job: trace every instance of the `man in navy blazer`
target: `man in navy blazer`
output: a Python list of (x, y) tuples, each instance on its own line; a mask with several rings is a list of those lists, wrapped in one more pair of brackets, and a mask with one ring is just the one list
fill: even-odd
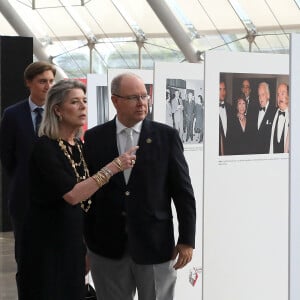
[(19, 257), (20, 245), (22, 237), (23, 222), (29, 205), (29, 161), (33, 146), (37, 136), (35, 131), (36, 129), (37, 114), (34, 110), (38, 107), (41, 108), (43, 107), (48, 89), (53, 85), (56, 72), (55, 68), (52, 64), (45, 62), (34, 62), (27, 67), (24, 72), (24, 77), (25, 83), (30, 92), (29, 97), (13, 105), (6, 108), (3, 113), (0, 130), (0, 154), (2, 165), (9, 177), (10, 184), (8, 192), (9, 210), (13, 228), (15, 240), (15, 256), (17, 264), (19, 263)]
[[(85, 135), (85, 157), (90, 170), (90, 174), (94, 174), (99, 168), (125, 150), (126, 138), (123, 129), (132, 128), (134, 145), (140, 146), (136, 152), (136, 160), (127, 183), (122, 172), (111, 178), (110, 182), (95, 194), (91, 208), (86, 216), (85, 229), (85, 238), (89, 251), (91, 270), (97, 293), (101, 299), (110, 300), (132, 300), (137, 288), (140, 299), (173, 299), (176, 276), (176, 270), (183, 267), (190, 262), (195, 244), (195, 226), (196, 220), (195, 201), (187, 164), (183, 154), (183, 146), (177, 131), (169, 126), (146, 119), (149, 97), (142, 79), (132, 73), (125, 73), (114, 78), (111, 85), (112, 101), (117, 111), (117, 117), (102, 125), (97, 126), (87, 131)], [(171, 206), (172, 200), (175, 206), (178, 222), (178, 238), (176, 242), (174, 238), (173, 217)]]

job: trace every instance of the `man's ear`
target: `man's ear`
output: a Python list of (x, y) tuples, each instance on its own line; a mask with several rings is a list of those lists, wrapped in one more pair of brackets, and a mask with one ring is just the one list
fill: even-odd
[(25, 82), (26, 87), (29, 89), (30, 89), (32, 80), (30, 80), (26, 79)]
[(113, 104), (117, 111), (118, 107), (118, 100), (116, 96), (112, 95), (111, 98)]

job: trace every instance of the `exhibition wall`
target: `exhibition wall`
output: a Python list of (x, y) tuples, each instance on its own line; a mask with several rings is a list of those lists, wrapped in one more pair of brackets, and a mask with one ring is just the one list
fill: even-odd
[(300, 120), (299, 116), (300, 108), (300, 84), (300, 59), (299, 55), (300, 51), (300, 34), (292, 34), (291, 37), (290, 69), (291, 81), (291, 99), (295, 99), (295, 101), (291, 101), (291, 139), (290, 168), (290, 231), (289, 235), (290, 241), (290, 259), (289, 263), (290, 267), (289, 274), (289, 300), (298, 300), (300, 297), (300, 287), (299, 283), (300, 273), (300, 205), (299, 197), (300, 193), (300, 174), (299, 170), (300, 162), (300, 141), (299, 136)]
[[(197, 224), (196, 247), (193, 260), (185, 269), (179, 270), (175, 299), (220, 300), (280, 300), (297, 299), (299, 293), (293, 280), (298, 271), (289, 266), (291, 262), (299, 262), (296, 252), (300, 247), (295, 244), (294, 257), (290, 256), (293, 244), (289, 245), (293, 215), (290, 211), (289, 193), (290, 183), (289, 168), (290, 150), (279, 153), (270, 152), (262, 153), (245, 149), (241, 153), (228, 155), (220, 154), (220, 113), (219, 102), (220, 80), (224, 78), (227, 89), (227, 103), (234, 106), (241, 89), (242, 82), (246, 79), (251, 83), (253, 96), (258, 103), (258, 88), (263, 81), (268, 84), (270, 91), (269, 103), (274, 106), (274, 116), (264, 121), (273, 135), (274, 120), (279, 118), (277, 106), (277, 88), (280, 83), (291, 84), (292, 99), (297, 89), (293, 89), (294, 75), (290, 79), (289, 55), (246, 53), (232, 53), (216, 51), (207, 53), (205, 57), (205, 64), (173, 63), (156, 63), (153, 72), (148, 70), (146, 75), (140, 70), (109, 70), (102, 85), (107, 87), (108, 119), (114, 117), (115, 111), (110, 102), (109, 84), (112, 78), (122, 72), (134, 72), (144, 79), (151, 95), (151, 118), (155, 121), (165, 123), (177, 129), (184, 145), (184, 151), (189, 167), (197, 203)], [(95, 113), (97, 109), (92, 96), (97, 84), (96, 75), (90, 75), (95, 78), (88, 82), (89, 115), (92, 111), (93, 122), (89, 122), (89, 127), (102, 123)], [(192, 124), (188, 125), (187, 114), (179, 125), (176, 123), (175, 110), (189, 110), (183, 100), (192, 99), (195, 110)], [(286, 116), (293, 115), (298, 109), (295, 105), (292, 110), (287, 109)], [(170, 98), (176, 99), (176, 109), (170, 105)], [(287, 120), (284, 132), (289, 134), (290, 126)], [(288, 298), (293, 287), (296, 298)], [(196, 124), (198, 115), (198, 120), (202, 118), (202, 125)], [(294, 60), (293, 66), (298, 64), (296, 58), (291, 55)], [(174, 220), (176, 229), (176, 214), (174, 210)], [(300, 42), (293, 42), (299, 46)]]
[[(234, 89), (234, 76), (241, 77), (242, 73), (248, 79), (259, 79), (263, 82), (269, 79), (275, 79), (277, 85), (284, 79), (288, 84), (289, 64), (289, 56), (285, 55), (211, 52), (205, 56), (205, 106), (204, 189), (203, 290), (203, 299), (234, 300), (248, 299), (263, 300), (281, 300), (288, 299), (288, 241), (289, 177), (289, 153), (278, 153), (231, 155), (219, 156), (219, 89), (220, 73), (227, 78), (227, 90)], [(267, 126), (271, 127), (273, 119), (264, 120)]]

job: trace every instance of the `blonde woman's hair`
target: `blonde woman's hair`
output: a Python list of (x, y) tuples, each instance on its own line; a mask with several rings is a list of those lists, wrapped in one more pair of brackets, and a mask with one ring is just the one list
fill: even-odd
[[(38, 135), (40, 136), (44, 135), (52, 139), (59, 139), (59, 119), (55, 112), (56, 105), (61, 105), (65, 101), (68, 94), (71, 90), (76, 89), (81, 89), (86, 94), (86, 88), (85, 84), (78, 80), (67, 79), (65, 80), (61, 80), (52, 86), (49, 90), (46, 97), (45, 109), (39, 131)], [(79, 138), (82, 133), (81, 127), (75, 135)]]

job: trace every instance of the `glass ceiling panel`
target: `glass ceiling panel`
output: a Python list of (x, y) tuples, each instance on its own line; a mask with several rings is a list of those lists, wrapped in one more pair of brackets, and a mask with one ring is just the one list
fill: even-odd
[[(87, 4), (84, 8), (90, 17), (94, 19), (97, 25), (97, 28), (92, 27), (93, 32), (96, 36), (100, 35), (101, 37), (108, 36), (134, 36), (130, 29), (128, 25), (125, 21), (120, 15), (111, 1), (105, 0), (99, 1), (92, 1)], [(86, 19), (90, 18), (87, 14)]]
[(125, 0), (119, 0), (123, 5), (125, 9), (130, 16), (146, 35), (146, 37), (165, 36), (167, 35), (167, 31), (149, 5), (147, 1)]
[[(87, 41), (83, 33), (62, 6), (59, 0), (35, 0), (38, 9), (31, 10), (31, 0), (7, 0), (14, 7), (33, 33), (46, 47), (46, 51), (60, 64), (66, 64), (67, 74), (85, 74), (89, 72), (90, 50), (87, 46)], [(113, 66), (129, 68), (138, 68), (139, 51), (134, 33), (113, 4), (111, 0), (85, 0), (85, 6), (78, 6), (81, 0), (68, 0), (70, 4), (75, 4), (74, 9), (98, 40), (96, 47), (92, 54), (94, 70), (104, 70)], [(192, 43), (195, 49), (201, 52), (213, 50), (238, 51), (249, 51), (249, 43), (246, 37), (247, 33), (243, 24), (238, 16), (227, 0), (175, 0), (187, 20), (183, 23), (190, 24), (201, 37), (194, 39)], [(258, 31), (254, 43), (250, 46), (253, 52), (287, 53), (289, 48), (289, 37), (286, 33), (300, 30), (300, 11), (295, 1), (291, 0), (278, 1), (274, 0), (234, 0), (239, 3)], [(134, 21), (145, 34), (146, 38), (142, 54), (142, 68), (153, 68), (154, 62), (158, 60), (171, 61), (183, 61), (184, 57), (146, 0), (120, 0)], [(0, 13), (0, 35), (13, 35), (17, 34)], [(51, 6), (59, 6), (59, 8), (44, 8)]]
[(282, 26), (292, 24), (296, 25), (297, 23), (299, 26), (300, 11), (297, 6), (294, 0), (286, 0), (284, 1), (280, 1), (276, 2), (276, 5), (273, 5), (272, 1), (267, 1), (269, 7), (272, 11), (275, 17)]
[(237, 0), (229, 0), (229, 2), (237, 15), (244, 26), (248, 34), (255, 34), (256, 32), (256, 28), (252, 21), (249, 17), (246, 12), (240, 4), (241, 3)]
[[(229, 29), (242, 30), (243, 26), (229, 4), (227, 0), (220, 0), (216, 3), (215, 1), (207, 0), (202, 1), (198, 0), (189, 0), (190, 5), (186, 5), (186, 0), (176, 0), (186, 16), (187, 16), (194, 26), (199, 30), (200, 34), (217, 34), (216, 30), (224, 31), (228, 31)], [(221, 9), (217, 11), (216, 7), (220, 7)]]
[(260, 1), (238, 0), (244, 8), (251, 19), (259, 30), (266, 30), (264, 29), (273, 30), (280, 29), (280, 24), (285, 27), (293, 26), (293, 28), (299, 28), (300, 24), (300, 11), (293, 0), (275, 1)]
[[(59, 0), (34, 0), (36, 1), (28, 0), (15, 0), (17, 1), (31, 8), (31, 7), (35, 6), (35, 8), (39, 8), (43, 9), (57, 7), (61, 7), (62, 5), (61, 1)], [(81, 6), (81, 0), (68, 0), (70, 4), (71, 5)], [(89, 2), (93, 0), (84, 0), (84, 3), (88, 3)]]
[[(69, 39), (73, 36), (74, 37), (83, 36), (83, 34), (74, 21), (69, 15), (64, 8), (51, 8), (53, 9), (45, 10), (39, 10), (39, 13), (42, 17), (46, 24), (48, 24), (52, 32), (55, 33), (55, 37), (60, 37), (60, 39)], [(57, 20), (54, 23), (53, 20)]]
[(190, 0), (191, 4), (192, 5), (188, 5), (182, 4), (186, 2), (181, 0), (176, 0), (176, 1), (181, 8), (184, 14), (191, 22), (198, 31), (200, 35), (203, 35), (210, 32), (215, 31), (215, 29), (214, 25), (211, 21), (209, 16), (207, 15), (205, 11), (199, 3), (198, 0)]
[(18, 34), (15, 31), (7, 21), (4, 16), (0, 13), (0, 25), (1, 23), (0, 30), (0, 35), (15, 36)]
[[(217, 29), (223, 32), (225, 31), (225, 32), (230, 30), (235, 31), (239, 31), (244, 28), (240, 21), (238, 17), (227, 0), (212, 1), (210, 0), (203, 0), (199, 1), (198, 2), (203, 8), (209, 16), (212, 21), (215, 25)], [(216, 9), (219, 8), (221, 9)]]
[[(23, 1), (10, 0), (9, 2), (14, 8), (16, 12), (20, 17), (26, 24), (34, 33), (37, 38), (40, 38), (46, 35), (48, 35), (49, 29), (40, 17), (37, 12), (37, 10), (33, 10), (31, 7), (31, 1), (27, 1), (23, 0)], [(23, 4), (27, 2), (27, 5)]]

